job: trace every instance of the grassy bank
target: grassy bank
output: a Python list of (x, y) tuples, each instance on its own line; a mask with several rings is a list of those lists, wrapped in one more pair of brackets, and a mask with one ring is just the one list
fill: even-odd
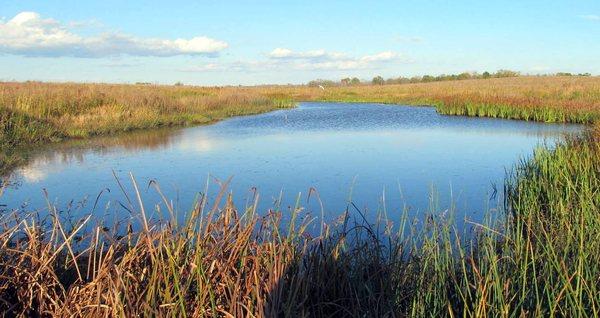
[(27, 83), (0, 83), (0, 165), (5, 166), (21, 160), (14, 150), (20, 147), (69, 139), (111, 134), (134, 130), (173, 126), (205, 124), (234, 116), (254, 114), (294, 106), (289, 98), (267, 97), (253, 90), (241, 88), (195, 88), (168, 86), (85, 84), (57, 84), (29, 82)]
[(373, 102), (399, 104), (428, 105), (436, 106), (440, 113), (452, 115), (461, 115), (530, 120), (549, 122), (563, 122), (590, 123), (600, 118), (600, 77), (514, 77), (508, 78), (481, 79), (427, 83), (390, 85), (373, 85), (338, 87), (328, 87), (324, 90), (312, 87), (277, 88), (297, 100), (311, 100), (357, 102)]
[[(384, 221), (379, 224), (356, 223), (346, 215), (335, 224), (325, 225), (322, 237), (311, 237), (305, 230), (310, 221), (300, 207), (263, 213), (254, 210), (238, 211), (223, 196), (224, 204), (209, 203), (203, 197), (180, 225), (167, 199), (162, 206), (163, 220), (147, 220), (152, 211), (135, 202), (140, 193), (129, 194), (133, 201), (129, 208), (136, 217), (137, 228), (124, 223), (110, 228), (95, 224), (88, 218), (74, 222), (60, 222), (62, 216), (51, 207), (48, 219), (7, 213), (1, 218), (0, 251), (0, 310), (11, 315), (82, 316), (195, 316), (199, 317), (286, 316), (423, 317), (540, 316), (581, 317), (598, 315), (600, 311), (600, 224), (598, 217), (600, 202), (600, 146), (590, 138), (570, 140), (553, 150), (540, 148), (531, 159), (518, 165), (506, 183), (508, 217), (497, 222), (475, 225), (475, 232), (465, 236), (457, 231), (452, 211), (447, 214), (432, 213), (421, 225), (410, 220), (394, 225)], [(292, 216), (292, 223), (283, 227), (280, 220), (283, 214)]]

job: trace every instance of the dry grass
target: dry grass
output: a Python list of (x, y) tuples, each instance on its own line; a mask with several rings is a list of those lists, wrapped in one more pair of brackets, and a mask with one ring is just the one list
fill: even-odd
[[(312, 219), (301, 216), (301, 208), (290, 210), (292, 217), (283, 230), (281, 222), (282, 211), (271, 211), (262, 217), (252, 208), (240, 214), (231, 204), (231, 198), (220, 208), (219, 199), (210, 205), (202, 198), (181, 224), (169, 202), (164, 200), (166, 217), (151, 221), (137, 191), (138, 204), (129, 202), (129, 208), (138, 217), (133, 222), (110, 227), (91, 225), (90, 217), (74, 222), (61, 221), (61, 216), (51, 205), (48, 219), (42, 220), (33, 215), (24, 216), (17, 213), (5, 214), (0, 220), (3, 229), (0, 233), (0, 311), (11, 316), (71, 317), (76, 316), (104, 317), (165, 316), (222, 317), (325, 316), (363, 313), (376, 315), (392, 313), (394, 299), (381, 288), (391, 286), (386, 272), (365, 272), (380, 266), (379, 249), (361, 248), (354, 253), (344, 249), (343, 237), (329, 235), (327, 226), (323, 237), (311, 238), (304, 230)], [(225, 187), (217, 197), (224, 199)], [(356, 274), (369, 275), (357, 280)], [(363, 266), (355, 266), (363, 260)]]
[(56, 84), (33, 82), (26, 83), (0, 83), (0, 172), (23, 160), (14, 148), (74, 138), (83, 138), (141, 129), (211, 123), (229, 117), (259, 113), (293, 106), (292, 100), (267, 97), (256, 91), (242, 88), (197, 88), (166, 86), (84, 84)]
[[(2, 119), (4, 139), (16, 144), (27, 142), (44, 141), (65, 137), (75, 138), (137, 129), (176, 125), (203, 124), (233, 116), (259, 113), (279, 108), (293, 106), (289, 100), (276, 100), (246, 89), (238, 88), (196, 88), (165, 86), (84, 84), (56, 84), (30, 82), (26, 83), (0, 83), (0, 108), (2, 112)], [(40, 129), (39, 134), (34, 128)]]

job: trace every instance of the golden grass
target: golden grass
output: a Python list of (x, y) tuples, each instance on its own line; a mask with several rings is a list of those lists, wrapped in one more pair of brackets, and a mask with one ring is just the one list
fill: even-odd
[(0, 83), (0, 171), (6, 170), (22, 160), (16, 148), (74, 138), (84, 138), (96, 135), (104, 135), (140, 129), (200, 124), (205, 124), (234, 116), (254, 114), (294, 106), (291, 100), (266, 97), (252, 90), (241, 88), (197, 88), (166, 86), (84, 84), (56, 84), (33, 82), (26, 83)]
[(10, 131), (11, 116), (21, 116), (23, 121), (35, 126), (46, 125), (53, 131), (41, 133), (39, 137), (44, 141), (62, 137), (80, 137), (162, 126), (200, 124), (211, 122), (232, 116), (258, 113), (283, 107), (291, 107), (290, 101), (272, 99), (242, 88), (194, 88), (167, 86), (85, 84), (56, 84), (30, 82), (26, 83), (0, 83), (0, 107), (3, 111), (4, 131), (10, 141), (18, 144), (19, 140), (10, 140), (11, 137), (27, 140), (27, 136), (17, 135), (14, 131), (17, 127), (17, 122)]

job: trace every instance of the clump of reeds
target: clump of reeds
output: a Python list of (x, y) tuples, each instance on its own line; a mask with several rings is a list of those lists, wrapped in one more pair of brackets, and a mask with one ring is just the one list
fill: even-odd
[[(126, 224), (92, 226), (89, 216), (77, 222), (65, 222), (57, 211), (50, 205), (48, 219), (40, 219), (38, 215), (6, 214), (1, 218), (0, 251), (0, 311), (8, 315), (25, 316), (242, 316), (348, 315), (393, 313), (394, 298), (390, 298), (392, 271), (377, 240), (361, 240), (361, 230), (348, 230), (332, 232), (324, 225), (324, 236), (312, 238), (305, 230), (311, 219), (300, 215), (300, 207), (290, 210), (291, 216), (283, 227), (281, 211), (272, 211), (261, 217), (252, 208), (240, 213), (233, 207), (230, 198), (219, 209), (218, 199), (210, 209), (206, 199), (202, 198), (192, 211), (181, 220), (165, 199), (166, 217), (150, 220), (135, 186), (139, 203), (136, 220)], [(356, 245), (346, 243), (346, 238), (358, 240)]]

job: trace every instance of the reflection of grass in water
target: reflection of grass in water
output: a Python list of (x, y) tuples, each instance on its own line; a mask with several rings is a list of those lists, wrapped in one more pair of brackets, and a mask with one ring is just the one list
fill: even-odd
[(144, 131), (137, 131), (109, 136), (101, 136), (93, 138), (81, 139), (76, 139), (57, 144), (39, 145), (35, 149), (25, 148), (9, 152), (0, 152), (0, 156), (5, 156), (3, 160), (6, 166), (4, 177), (6, 183), (16, 171), (47, 169), (53, 163), (83, 162), (85, 153), (90, 152), (98, 154), (103, 154), (112, 153), (116, 151), (125, 151), (129, 153), (145, 150), (155, 150), (163, 148), (169, 145), (173, 139), (179, 135), (178, 131), (172, 128), (162, 128)]
[[(274, 211), (262, 217), (253, 209), (237, 213), (228, 197), (226, 204), (209, 203), (203, 198), (180, 225), (175, 212), (166, 198), (158, 212), (164, 221), (148, 221), (149, 212), (142, 207), (139, 191), (132, 193), (124, 206), (138, 216), (137, 226), (122, 224), (111, 229), (80, 222), (55, 222), (61, 218), (50, 218), (50, 223), (35, 222), (33, 217), (9, 215), (3, 218), (3, 229), (0, 235), (0, 295), (3, 300), (0, 308), (27, 315), (44, 312), (50, 315), (102, 315), (133, 316), (137, 315), (248, 316), (387, 316), (581, 316), (598, 314), (600, 310), (600, 242), (599, 147), (592, 137), (570, 140), (553, 150), (541, 149), (529, 160), (518, 165), (506, 183), (508, 217), (501, 222), (491, 221), (474, 225), (475, 233), (462, 236), (453, 220), (454, 211), (427, 216), (420, 224), (412, 223), (404, 216), (395, 227), (384, 219), (376, 224), (352, 221), (346, 216), (334, 224), (324, 225), (322, 237), (312, 237), (305, 231), (310, 221), (298, 206), (289, 211)], [(289, 214), (292, 219), (283, 227), (281, 221), (282, 213)]]

